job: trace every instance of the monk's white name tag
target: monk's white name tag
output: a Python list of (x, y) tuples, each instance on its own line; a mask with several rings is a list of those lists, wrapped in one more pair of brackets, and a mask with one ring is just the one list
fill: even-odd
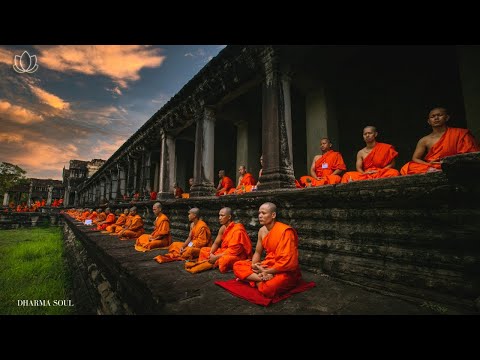
[(328, 167), (328, 163), (323, 163), (322, 165), (322, 169), (327, 169)]
[(193, 246), (193, 242), (189, 242), (188, 246), (191, 247)]

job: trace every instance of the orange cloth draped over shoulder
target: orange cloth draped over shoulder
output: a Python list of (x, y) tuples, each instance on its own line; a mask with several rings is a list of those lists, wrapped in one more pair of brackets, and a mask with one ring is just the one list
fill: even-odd
[(190, 194), (188, 193), (183, 193), (181, 196), (181, 198), (189, 198), (190, 196)]
[(247, 192), (251, 192), (253, 187), (254, 185), (255, 187), (256, 182), (252, 174), (248, 173), (245, 173), (240, 181), (238, 186), (235, 188), (231, 188), (228, 192), (228, 194), (241, 194)]
[[(262, 240), (262, 245), (267, 254), (261, 265), (270, 268), (275, 268), (278, 272), (269, 280), (257, 283), (258, 289), (265, 297), (272, 298), (282, 294), (296, 287), (301, 280), (301, 273), (298, 261), (298, 236), (296, 231), (288, 225), (277, 221), (274, 226)], [(251, 260), (238, 261), (234, 264), (233, 269), (235, 276), (240, 279), (244, 280), (253, 273)]]
[[(337, 184), (341, 182), (341, 176), (337, 175), (333, 175), (334, 170), (339, 170), (346, 171), (346, 165), (344, 162), (342, 155), (338, 152), (330, 150), (317, 159), (315, 163), (315, 172), (317, 176), (323, 179), (318, 180), (311, 176), (302, 176), (299, 181), (303, 188), (304, 187), (312, 186), (312, 187), (325, 185), (328, 184)], [(310, 185), (308, 184), (310, 181)]]
[(121, 236), (120, 240), (134, 239), (138, 238), (140, 236), (144, 233), (144, 229), (143, 227), (144, 225), (143, 220), (140, 215), (136, 214), (138, 215), (133, 216), (127, 230), (124, 231), (120, 236)]
[(104, 230), (109, 226), (115, 223), (115, 214), (113, 213), (109, 213), (105, 220), (106, 222), (100, 225), (97, 225), (97, 230)]
[(123, 230), (124, 229), (128, 228), (131, 224), (133, 217), (134, 216), (130, 215), (131, 214), (127, 215), (126, 220), (123, 226), (116, 226), (115, 229), (115, 233), (117, 234)]
[[(145, 252), (151, 250), (155, 248), (160, 248), (164, 247), (169, 246), (172, 242), (170, 231), (170, 226), (168, 217), (163, 213), (155, 219), (154, 227), (154, 231), (150, 234), (144, 234), (139, 237), (136, 242), (135, 247), (137, 251)], [(150, 237), (155, 238), (155, 240), (149, 241)]]
[(190, 236), (192, 246), (187, 246), (184, 251), (184, 252), (180, 254), (180, 251), (184, 243), (185, 242), (174, 242), (170, 245), (168, 254), (163, 255), (159, 255), (154, 258), (157, 262), (161, 263), (165, 262), (187, 260), (191, 260), (195, 259), (199, 256), (200, 250), (203, 247), (211, 245), (211, 231), (206, 223), (202, 220), (198, 220), (198, 221), (191, 231)]
[[(428, 162), (435, 161), (439, 161), (445, 157), (465, 153), (480, 151), (480, 146), (472, 134), (468, 129), (458, 128), (451, 128), (449, 127), (442, 136), (431, 148), (424, 158), (424, 161)], [(431, 168), (441, 170), (441, 164), (433, 164), (429, 165), (413, 162), (415, 161), (410, 161), (401, 168), (400, 173), (403, 175), (426, 173)]]
[(96, 218), (93, 222), (93, 223), (98, 224), (98, 222), (101, 222), (106, 220), (107, 215), (103, 212), (99, 214), (98, 214)]
[(233, 180), (226, 176), (225, 175), (222, 179), (221, 185), (221, 189), (216, 192), (216, 196), (219, 196), (226, 195), (231, 188), (234, 188), (234, 185)]
[[(252, 254), (252, 248), (251, 241), (247, 233), (243, 224), (231, 222), (222, 235), (222, 239), (221, 246), (215, 251), (214, 255), (222, 255), (214, 264), (210, 264), (208, 261), (210, 255), (211, 247), (205, 247), (201, 248), (198, 261), (196, 264), (191, 264), (187, 270), (192, 273), (196, 273), (213, 268), (219, 268), (220, 273), (225, 273), (233, 269), (234, 262), (251, 258)], [(198, 264), (201, 266), (194, 266)], [(203, 262), (206, 264), (201, 264)]]
[(128, 216), (123, 213), (121, 214), (120, 214), (116, 222), (112, 225), (106, 227), (106, 231), (111, 232), (115, 232), (115, 230), (117, 226), (120, 227), (125, 224), (127, 217)]
[(90, 212), (87, 210), (82, 213), (82, 214), (77, 220), (84, 222), (90, 215)]
[(363, 159), (363, 171), (375, 170), (377, 172), (370, 174), (362, 174), (356, 171), (353, 171), (345, 173), (342, 178), (342, 183), (346, 183), (352, 181), (356, 181), (372, 179), (385, 178), (399, 176), (399, 171), (392, 168), (384, 168), (390, 163), (399, 155), (392, 145), (384, 143), (376, 143), (376, 144), (369, 154)]

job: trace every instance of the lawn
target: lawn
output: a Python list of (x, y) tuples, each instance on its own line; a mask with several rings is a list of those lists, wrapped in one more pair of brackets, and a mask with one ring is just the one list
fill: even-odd
[(48, 228), (26, 228), (14, 230), (0, 230), (0, 315), (61, 315), (74, 314), (74, 306), (70, 293), (70, 277), (66, 266), (64, 262), (62, 234), (60, 228), (52, 227)]

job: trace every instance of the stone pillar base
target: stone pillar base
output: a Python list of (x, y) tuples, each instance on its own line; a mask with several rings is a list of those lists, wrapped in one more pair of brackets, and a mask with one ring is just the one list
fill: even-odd
[(157, 200), (165, 200), (174, 198), (173, 192), (161, 192), (157, 193)]
[(272, 169), (268, 172), (266, 171), (262, 172), (262, 175), (260, 183), (258, 187), (258, 191), (278, 189), (287, 188), (295, 188), (295, 180), (294, 176), (289, 169), (281, 168), (283, 169)]
[(190, 192), (190, 198), (208, 196), (215, 196), (216, 190), (216, 189), (213, 185), (209, 184), (200, 184), (196, 185), (193, 185)]

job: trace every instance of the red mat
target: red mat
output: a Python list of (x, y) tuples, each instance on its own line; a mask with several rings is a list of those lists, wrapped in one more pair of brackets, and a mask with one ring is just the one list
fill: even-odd
[(268, 306), (273, 303), (276, 303), (289, 297), (294, 294), (302, 292), (314, 287), (315, 287), (315, 282), (306, 282), (302, 280), (301, 281), (298, 286), (292, 289), (288, 292), (276, 297), (272, 298), (268, 298), (261, 294), (256, 287), (252, 287), (246, 282), (234, 279), (224, 281), (215, 281), (214, 283), (219, 286), (225, 289), (233, 295), (259, 305)]

